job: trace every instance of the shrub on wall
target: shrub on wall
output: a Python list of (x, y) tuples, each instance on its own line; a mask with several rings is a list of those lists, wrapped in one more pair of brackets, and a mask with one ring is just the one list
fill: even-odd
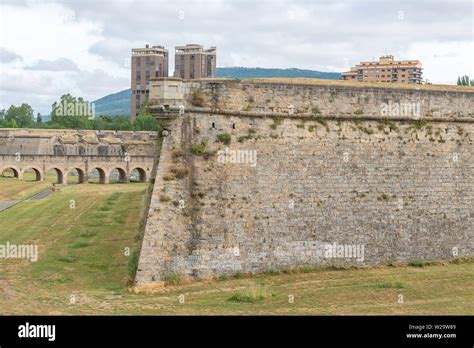
[(192, 94), (191, 103), (193, 106), (200, 107), (204, 107), (206, 103), (204, 95), (202, 91), (200, 90), (195, 90)]
[(220, 133), (222, 134), (218, 134), (217, 137), (218, 141), (225, 144), (225, 145), (229, 145), (231, 141), (231, 136), (229, 134), (225, 133)]
[(200, 156), (204, 155), (204, 154), (206, 151), (207, 145), (207, 141), (203, 140), (201, 143), (197, 144), (193, 144), (191, 147), (191, 152), (193, 155)]

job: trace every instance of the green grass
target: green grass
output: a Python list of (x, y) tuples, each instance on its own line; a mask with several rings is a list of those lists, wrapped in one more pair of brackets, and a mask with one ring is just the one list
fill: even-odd
[[(22, 264), (18, 269), (18, 260), (2, 260), (2, 266), (15, 273), (15, 278), (37, 282), (39, 287), (51, 287), (55, 279), (64, 279), (61, 283), (75, 289), (114, 288), (123, 288), (126, 282), (128, 256), (123, 255), (126, 247), (132, 248), (136, 242), (132, 239), (134, 234), (138, 230), (140, 210), (143, 204), (142, 199), (146, 184), (122, 185), (83, 185), (63, 187), (62, 191), (52, 194), (45, 198), (37, 201), (27, 201), (0, 213), (0, 224), (2, 228), (0, 235), (0, 243), (31, 244), (38, 244), (39, 257), (38, 262)], [(75, 208), (71, 209), (69, 204), (71, 200), (75, 200)], [(121, 218), (118, 223), (117, 217)]]
[(409, 264), (408, 265), (412, 267), (424, 267), (426, 266), (426, 262), (421, 260), (416, 260), (409, 262)]
[(396, 289), (402, 289), (406, 286), (402, 283), (403, 282), (397, 281), (393, 282), (384, 282), (369, 284), (368, 284), (364, 286), (370, 288), (389, 289), (391, 288)]
[(21, 181), (17, 179), (12, 177), (4, 177), (0, 176), (0, 201), (4, 201), (12, 199), (23, 199), (33, 195), (46, 189), (52, 186), (52, 182), (56, 182), (56, 176), (52, 174), (47, 174), (44, 181), (40, 182), (34, 181), (36, 176), (32, 173), (25, 173)]
[(264, 300), (267, 296), (265, 288), (253, 286), (246, 290), (241, 292), (238, 292), (229, 297), (227, 301), (237, 303), (243, 302), (244, 303), (253, 303), (258, 302)]
[[(179, 274), (173, 273), (165, 277), (168, 285), (151, 287), (140, 292), (128, 290), (127, 283), (139, 256), (134, 251), (126, 256), (125, 249), (136, 250), (141, 211), (144, 206), (144, 193), (147, 184), (119, 185), (83, 185), (67, 186), (41, 200), (24, 202), (0, 214), (0, 243), (38, 244), (39, 256), (37, 263), (21, 260), (0, 260), (0, 314), (57, 315), (62, 314), (95, 315), (178, 315), (352, 315), (365, 314), (402, 315), (474, 315), (474, 259), (457, 259), (450, 262), (413, 262), (409, 265), (379, 266), (360, 268), (338, 268), (308, 267), (295, 270), (275, 270), (258, 275), (240, 273), (189, 283)], [(76, 209), (70, 209), (68, 202), (75, 199)], [(70, 295), (76, 296), (76, 304), (69, 304)], [(398, 303), (399, 295), (403, 295), (404, 304)], [(182, 294), (186, 300), (181, 304), (178, 299)]]
[(179, 273), (172, 272), (167, 274), (164, 277), (164, 282), (169, 285), (179, 285), (183, 283), (184, 283), (184, 279), (183, 275)]

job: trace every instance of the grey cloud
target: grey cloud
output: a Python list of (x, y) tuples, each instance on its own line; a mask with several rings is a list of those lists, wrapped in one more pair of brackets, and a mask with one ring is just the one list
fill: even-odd
[(6, 71), (1, 72), (0, 76), (0, 80), (3, 81), (0, 92), (0, 109), (8, 107), (11, 104), (21, 104), (21, 102), (32, 102), (35, 109), (42, 113), (48, 113), (54, 101), (59, 100), (60, 96), (67, 93), (71, 93), (76, 96), (80, 96), (87, 100), (92, 101), (104, 96), (124, 89), (129, 88), (129, 79), (113, 76), (102, 70), (96, 70), (91, 72), (79, 70), (60, 77), (58, 72), (52, 71), (36, 71), (32, 72)]
[(79, 70), (77, 66), (74, 62), (69, 59), (65, 58), (59, 58), (53, 61), (47, 60), (39, 60), (34, 64), (27, 67), (24, 69), (32, 70), (55, 71), (77, 71)]
[[(139, 1), (114, 3), (85, 0), (65, 3), (76, 12), (76, 17), (102, 22), (105, 40), (90, 50), (111, 61), (120, 62), (129, 57), (132, 46), (126, 47), (126, 43), (137, 42), (165, 45), (171, 52), (175, 46), (196, 41), (207, 46), (218, 46), (218, 66), (232, 64), (238, 56), (240, 61), (263, 67), (294, 67), (318, 69), (327, 66), (339, 66), (342, 71), (344, 55), (351, 58), (351, 63), (372, 58), (384, 53), (396, 53), (408, 51), (411, 42), (429, 42), (472, 41), (472, 33), (465, 28), (472, 28), (472, 18), (465, 14), (471, 11), (471, 1), (447, 1), (443, 2), (407, 0), (389, 0), (381, 2), (370, 0), (347, 1), (271, 0), (250, 1), (246, 0), (204, 1), (189, 2), (185, 0), (165, 1)], [(171, 68), (174, 56), (170, 54)], [(328, 51), (333, 48), (344, 48), (343, 52), (339, 49)]]
[(4, 63), (8, 63), (13, 61), (17, 59), (21, 60), (22, 58), (21, 56), (15, 53), (4, 48), (0, 47), (0, 62)]
[[(96, 43), (90, 47), (89, 51), (94, 54), (98, 55), (107, 60), (112, 61), (123, 67), (129, 67), (129, 57), (131, 53), (132, 43), (124, 40), (114, 39), (110, 39), (108, 40), (102, 40)], [(140, 47), (144, 44), (136, 46)]]
[(85, 99), (92, 101), (108, 94), (116, 92), (130, 87), (130, 82), (129, 78), (126, 78), (113, 76), (103, 70), (95, 70), (93, 71), (82, 71), (78, 73), (75, 79), (75, 83)]
[[(473, 23), (471, 0), (438, 1), (418, 0), (292, 0), (160, 0), (114, 1), (79, 0), (75, 1), (55, 1), (63, 6), (74, 11), (74, 22), (88, 21), (98, 25), (102, 39), (90, 46), (89, 52), (110, 63), (111, 68), (104, 71), (85, 72), (79, 70), (73, 61), (63, 58), (53, 61), (40, 61), (26, 68), (31, 70), (27, 73), (55, 76), (64, 83), (50, 92), (57, 98), (68, 88), (91, 100), (129, 87), (130, 79), (112, 75), (129, 76), (127, 64), (133, 47), (143, 47), (145, 43), (163, 45), (170, 50), (170, 74), (174, 64), (173, 46), (194, 42), (209, 46), (218, 46), (217, 66), (234, 66), (296, 68), (312, 69), (324, 71), (342, 71), (360, 61), (375, 58), (382, 54), (394, 54), (396, 58), (431, 60), (431, 68), (446, 58), (447, 52), (415, 50), (424, 45), (470, 43), (473, 39), (471, 30)], [(472, 53), (467, 50), (453, 52), (460, 61), (469, 62), (473, 61)], [(454, 67), (443, 65), (446, 74), (453, 75), (457, 71)], [(434, 80), (440, 74), (439, 69), (432, 69), (433, 75), (428, 77)], [(24, 0), (20, 6), (31, 6), (30, 2)], [(11, 87), (20, 90), (20, 85)], [(409, 52), (420, 52), (414, 56)], [(64, 74), (59, 71), (71, 71)]]

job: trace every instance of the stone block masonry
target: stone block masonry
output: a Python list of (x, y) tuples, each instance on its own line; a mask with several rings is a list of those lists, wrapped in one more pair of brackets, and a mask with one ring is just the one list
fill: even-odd
[[(240, 272), (254, 272), (326, 264), (373, 264), (400, 261), (447, 259), (459, 256), (472, 256), (474, 249), (474, 160), (473, 156), (474, 118), (474, 92), (467, 90), (438, 90), (312, 85), (250, 81), (217, 80), (177, 82), (183, 93), (182, 103), (171, 103), (167, 112), (174, 115), (167, 128), (169, 133), (164, 139), (136, 279), (140, 283), (162, 281), (170, 272), (198, 278)], [(404, 102), (420, 102), (423, 106), (418, 114), (381, 114), (382, 103), (395, 105)], [(357, 248), (362, 254), (328, 253), (329, 246)], [(173, 104), (185, 106), (184, 114), (174, 111)], [(248, 154), (255, 154), (254, 164), (249, 158)], [(200, 106), (194, 106), (198, 98)]]
[(107, 131), (43, 129), (0, 129), (0, 175), (6, 170), (13, 171), (14, 176), (20, 179), (26, 171), (33, 171), (36, 175), (36, 180), (42, 181), (47, 173), (51, 172), (56, 174), (58, 183), (67, 184), (68, 173), (77, 172), (79, 183), (87, 182), (89, 174), (95, 170), (99, 173), (99, 183), (108, 183), (112, 172), (118, 171), (120, 181), (127, 182), (134, 172), (137, 172), (139, 181), (148, 181), (151, 175), (157, 151), (158, 132), (146, 131), (135, 132), (127, 131)]

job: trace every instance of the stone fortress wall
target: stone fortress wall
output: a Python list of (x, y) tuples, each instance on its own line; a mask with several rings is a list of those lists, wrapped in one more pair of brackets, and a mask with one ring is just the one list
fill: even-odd
[(60, 183), (67, 184), (67, 174), (74, 169), (79, 176), (79, 182), (85, 182), (89, 173), (94, 169), (99, 170), (100, 182), (107, 183), (111, 172), (115, 170), (119, 171), (120, 181), (128, 181), (132, 171), (137, 168), (141, 180), (148, 180), (151, 174), (157, 150), (157, 132), (110, 131), (39, 129), (0, 129), (0, 172), (10, 168), (19, 179), (26, 170), (35, 170), (37, 180), (43, 180), (46, 172), (51, 171), (56, 171)]
[[(152, 113), (164, 121), (167, 131), (163, 141), (136, 279), (138, 283), (162, 281), (170, 272), (199, 277), (338, 263), (370, 264), (427, 259), (447, 259), (459, 256), (472, 256), (474, 252), (474, 159), (473, 151), (474, 129), (474, 91), (433, 89), (420, 87), (404, 88), (315, 83), (303, 81), (215, 80), (185, 81), (160, 79), (152, 82), (151, 101), (165, 107), (151, 106)], [(396, 106), (418, 102), (409, 113), (396, 111)], [(354, 251), (353, 255), (332, 253), (342, 247)]]

